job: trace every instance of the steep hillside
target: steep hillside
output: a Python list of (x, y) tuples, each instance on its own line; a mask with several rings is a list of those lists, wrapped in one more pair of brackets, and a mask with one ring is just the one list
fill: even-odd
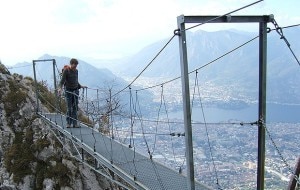
[[(98, 175), (97, 175), (88, 168), (75, 161), (67, 152), (64, 147), (69, 145), (63, 146), (59, 143), (50, 130), (51, 129), (37, 117), (34, 111), (36, 105), (32, 78), (26, 77), (16, 74), (11, 74), (0, 62), (0, 144), (1, 142), (0, 151), (1, 162), (0, 169), (0, 189), (8, 189), (12, 190), (23, 189), (29, 190), (44, 189), (50, 190), (55, 189), (60, 189), (64, 190), (71, 189), (106, 189), (110, 187), (109, 183)], [(39, 84), (40, 90), (52, 96), (43, 85)], [(42, 106), (43, 111), (47, 111), (47, 107)]]

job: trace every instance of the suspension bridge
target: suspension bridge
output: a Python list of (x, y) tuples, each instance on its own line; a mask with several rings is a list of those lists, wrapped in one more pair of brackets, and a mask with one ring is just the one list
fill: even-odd
[[(153, 62), (150, 62), (140, 74), (127, 86), (114, 94), (110, 94), (109, 98), (105, 100), (109, 102), (107, 109), (109, 114), (109, 135), (103, 133), (93, 126), (96, 122), (93, 119), (93, 125), (79, 121), (79, 128), (66, 128), (66, 117), (58, 106), (60, 104), (58, 95), (54, 106), (56, 111), (52, 113), (43, 113), (40, 108), (39, 102), (42, 97), (36, 84), (37, 114), (43, 121), (47, 122), (58, 139), (66, 138), (70, 141), (76, 151), (71, 154), (79, 161), (85, 163), (94, 170), (125, 189), (215, 189), (215, 187), (211, 187), (195, 180), (194, 172), (194, 153), (192, 135), (192, 128), (190, 94), (189, 75), (193, 72), (189, 72), (188, 65), (186, 41), (186, 31), (192, 28), (185, 28), (185, 23), (202, 23), (195, 26), (207, 23), (259, 23), (259, 36), (253, 39), (259, 38), (259, 102), (258, 107), (259, 111), (257, 121), (250, 122), (247, 124), (258, 126), (258, 135), (257, 185), (257, 189), (264, 189), (265, 161), (265, 133), (270, 134), (265, 125), (266, 107), (266, 38), (269, 31), (266, 24), (270, 22), (278, 27), (273, 15), (255, 16), (230, 16), (234, 12), (219, 16), (179, 16), (177, 19), (179, 29), (174, 31), (174, 35), (166, 45), (177, 35), (179, 39), (179, 43), (181, 60), (181, 77), (165, 82), (164, 84), (175, 80), (181, 78), (182, 83), (183, 105), (183, 120), (184, 132), (174, 132), (177, 130), (170, 130), (170, 120), (165, 120), (168, 131), (161, 134), (157, 134), (157, 127), (153, 138), (149, 139), (146, 136), (152, 132), (144, 130), (144, 123), (149, 122), (159, 123), (156, 121), (149, 121), (142, 119), (142, 116), (137, 113), (137, 105), (129, 104), (135, 111), (124, 117), (122, 121), (115, 118), (113, 112), (116, 112), (113, 107), (112, 98), (126, 90), (131, 89), (131, 86), (142, 73)], [(158, 135), (166, 137), (172, 141), (174, 136), (183, 137), (177, 143), (185, 144), (184, 154), (173, 156), (176, 163), (181, 162), (176, 169), (170, 167), (157, 161), (155, 149), (159, 140)], [(88, 102), (87, 94), (86, 101), (82, 107), (82, 110), (87, 110), (86, 114), (91, 114), (91, 105), (98, 109), (94, 115), (100, 115), (99, 107), (94, 105), (104, 101), (97, 100)], [(38, 62), (47, 62), (49, 61), (53, 63), (54, 89), (57, 89), (56, 72), (56, 62), (52, 59), (47, 60), (33, 60), (33, 65), (35, 80), (37, 82), (35, 67)], [(134, 140), (139, 134), (144, 140), (144, 146), (147, 150), (145, 154), (139, 152)], [(217, 189), (223, 189), (218, 181), (218, 177), (212, 153), (211, 153), (216, 179)], [(123, 125), (129, 125), (128, 131), (123, 132), (123, 136), (117, 140), (117, 133), (121, 133)], [(92, 164), (85, 159), (85, 153), (94, 158), (95, 162)], [(139, 132), (133, 131), (133, 128), (139, 120), (140, 126)], [(285, 39), (281, 30), (276, 27), (276, 31)], [(154, 144), (151, 151), (149, 147), (150, 141)], [(121, 142), (128, 141), (128, 135), (130, 136), (129, 141), (129, 145)], [(299, 179), (295, 177), (296, 182), (299, 184)], [(215, 60), (203, 66), (211, 64)], [(248, 123), (236, 123), (242, 125)], [(210, 145), (209, 138), (207, 143)], [(224, 55), (216, 59), (220, 59)], [(96, 123), (101, 125), (101, 122)]]
[[(37, 114), (67, 138), (72, 139), (73, 143), (94, 157), (98, 163), (104, 166), (110, 170), (130, 184), (131, 188), (140, 189), (187, 189), (186, 181), (186, 177), (178, 172), (167, 167), (147, 157), (108, 137), (81, 123), (79, 128), (65, 128), (66, 124), (66, 116), (59, 114), (39, 113)], [(207, 186), (196, 182), (196, 189), (212, 189)], [(82, 160), (85, 158), (81, 157), (79, 158)], [(128, 186), (126, 189), (130, 189)]]

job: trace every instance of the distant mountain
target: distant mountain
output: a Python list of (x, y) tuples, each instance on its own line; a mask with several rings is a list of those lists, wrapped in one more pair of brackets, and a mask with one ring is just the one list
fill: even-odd
[[(187, 32), (188, 60), (189, 58), (189, 69), (192, 70), (196, 69), (244, 43), (258, 35), (257, 33), (248, 32), (233, 30), (229, 30), (210, 32), (201, 30), (194, 32)], [(177, 38), (174, 38), (170, 43), (155, 60), (143, 75), (150, 77), (163, 76), (168, 76), (172, 77), (180, 75), (179, 48), (179, 43)], [(246, 70), (248, 68), (253, 69), (254, 64), (258, 62), (258, 39), (219, 60), (214, 64), (208, 67), (214, 69), (205, 73), (212, 74), (219, 70), (223, 71), (224, 69), (228, 70), (233, 69), (240, 70), (241, 62), (245, 63), (242, 70)], [(154, 57), (169, 39), (165, 39), (154, 43), (146, 47), (126, 61), (126, 64), (122, 63), (123, 67), (116, 67), (117, 71), (127, 76), (136, 76)], [(294, 63), (285, 66), (288, 67), (294, 67), (296, 63), (284, 42), (277, 33), (274, 31), (268, 35), (268, 64), (272, 64), (275, 59), (286, 60)], [(300, 46), (297, 42), (300, 29), (294, 28), (285, 31), (285, 36), (290, 41), (292, 49), (299, 52)], [(244, 66), (248, 66), (245, 69)]]
[(85, 61), (94, 66), (98, 68), (106, 68), (108, 69), (115, 74), (119, 69), (120, 66), (124, 66), (124, 63), (127, 63), (127, 59), (131, 58), (129, 57), (122, 57), (124, 58), (114, 59), (100, 59), (90, 58), (86, 58)]
[[(210, 32), (200, 30), (195, 32), (187, 32), (188, 59), (190, 71), (200, 68), (209, 63), (209, 65), (199, 70), (199, 75), (200, 81), (211, 83), (218, 87), (222, 88), (228, 86), (229, 90), (234, 94), (243, 95), (251, 97), (257, 97), (258, 73), (258, 53), (259, 49), (258, 42), (258, 38), (233, 52), (211, 63), (212, 61), (253, 38), (259, 34), (234, 30), (229, 30)], [(295, 104), (300, 104), (300, 88), (299, 84), (300, 80), (300, 68), (284, 41), (279, 36), (276, 31), (272, 31), (268, 36), (267, 57), (268, 101)], [(171, 78), (180, 76), (179, 45), (178, 39), (174, 38), (170, 43), (147, 69), (143, 72), (142, 76), (151, 77), (167, 77)], [(116, 67), (121, 76), (137, 76), (163, 47), (169, 39), (166, 39), (147, 46), (127, 61), (122, 67)], [(298, 58), (300, 60), (299, 28), (290, 28), (284, 30), (284, 34)], [(190, 75), (191, 79), (195, 75)]]
[[(236, 30), (227, 30), (211, 32), (201, 30), (193, 32), (187, 32), (187, 38), (189, 69), (191, 71), (198, 69), (198, 77), (200, 83), (207, 93), (208, 96), (219, 96), (218, 100), (223, 100), (225, 90), (230, 100), (234, 99), (251, 102), (257, 100), (258, 94), (258, 38), (237, 49), (237, 50), (224, 56), (223, 55), (256, 37), (258, 33), (240, 31)], [(279, 36), (275, 30), (268, 34), (267, 45), (267, 101), (277, 103), (296, 104), (300, 104), (300, 88), (299, 84), (300, 80), (300, 68), (284, 41)], [(170, 39), (165, 39), (147, 46), (137, 53), (136, 55), (119, 60), (102, 60), (98, 63), (102, 66), (108, 65), (105, 68), (114, 69), (111, 73), (108, 69), (99, 69), (81, 60), (78, 67), (80, 72), (79, 78), (81, 83), (93, 87), (101, 87), (115, 81), (115, 84), (124, 87), (127, 83), (119, 77), (136, 77), (150, 62), (166, 43)], [(176, 36), (146, 70), (142, 73), (141, 77), (159, 78), (174, 78), (180, 76), (179, 43)], [(285, 36), (288, 40), (296, 56), (300, 59), (300, 47), (298, 34), (300, 33), (300, 28), (288, 28), (283, 30)], [(69, 58), (44, 55), (39, 59), (55, 58), (59, 69), (65, 64), (69, 63)], [(37, 72), (44, 76), (49, 75), (49, 81), (52, 77), (48, 74), (53, 70), (51, 64), (39, 63), (43, 67)], [(32, 67), (20, 67), (11, 71), (32, 76)], [(191, 80), (195, 77), (195, 72), (189, 75)], [(32, 63), (23, 63), (15, 66), (27, 65)], [(93, 64), (97, 64), (97, 60), (93, 60)]]

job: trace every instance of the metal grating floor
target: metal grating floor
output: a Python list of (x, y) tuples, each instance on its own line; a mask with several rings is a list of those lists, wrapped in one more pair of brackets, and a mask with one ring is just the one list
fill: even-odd
[[(131, 184), (136, 183), (140, 184), (141, 189), (150, 189), (157, 190), (161, 189), (168, 190), (183, 190), (187, 189), (187, 178), (178, 172), (136, 152), (132, 149), (90, 128), (83, 124), (80, 124), (80, 128), (66, 128), (66, 120), (64, 115), (48, 113), (44, 114), (39, 113), (38, 115), (43, 119), (48, 121), (53, 127), (55, 127), (65, 134), (67, 134), (66, 136), (72, 140), (80, 141), (81, 143), (86, 145), (89, 150), (92, 150), (104, 158), (100, 162), (105, 165), (109, 165), (125, 175), (131, 180)], [(199, 182), (195, 182), (195, 189), (202, 190), (213, 189)]]

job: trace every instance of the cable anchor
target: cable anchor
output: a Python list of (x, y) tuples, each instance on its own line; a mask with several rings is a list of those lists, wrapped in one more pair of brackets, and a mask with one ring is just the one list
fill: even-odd
[(275, 19), (273, 19), (272, 22), (275, 28), (276, 32), (280, 35), (280, 39), (283, 39), (287, 45), (289, 48), (290, 46), (290, 44), (283, 34), (282, 28), (280, 27), (279, 26)]
[(280, 39), (283, 39), (293, 55), (298, 64), (300, 65), (300, 62), (297, 57), (293, 51), (290, 46), (291, 46), (290, 44), (283, 34), (282, 28), (278, 26), (277, 22), (276, 22), (274, 18), (272, 21), (273, 25), (274, 24), (276, 32), (280, 35)]
[(174, 35), (180, 36), (181, 34), (180, 33), (180, 29), (175, 29), (173, 33), (174, 33)]

